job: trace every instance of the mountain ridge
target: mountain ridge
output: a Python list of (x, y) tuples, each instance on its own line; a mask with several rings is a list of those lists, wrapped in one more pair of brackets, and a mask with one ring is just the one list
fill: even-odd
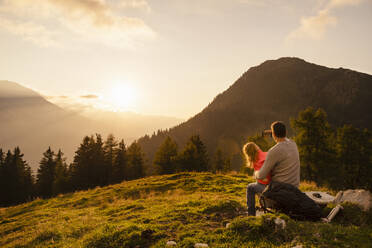
[[(268, 128), (273, 121), (282, 120), (289, 126), (289, 119), (297, 116), (298, 112), (310, 106), (317, 108), (322, 108), (327, 112), (330, 123), (335, 126), (346, 124), (351, 124), (357, 127), (372, 129), (372, 117), (364, 114), (372, 111), (372, 76), (367, 74), (347, 69), (340, 68), (336, 69), (310, 63), (298, 58), (285, 57), (280, 59), (266, 61), (257, 66), (252, 67), (245, 72), (226, 90), (216, 96), (213, 101), (209, 104), (199, 113), (185, 122), (168, 130), (160, 132), (156, 135), (142, 137), (139, 141), (148, 155), (150, 161), (166, 136), (171, 136), (180, 146), (184, 145), (189, 137), (194, 134), (200, 134), (202, 139), (207, 145), (210, 157), (214, 156), (215, 149), (220, 148), (232, 158), (235, 170), (239, 167), (242, 162), (240, 152), (242, 145), (249, 136)], [(289, 135), (293, 132), (289, 127)]]

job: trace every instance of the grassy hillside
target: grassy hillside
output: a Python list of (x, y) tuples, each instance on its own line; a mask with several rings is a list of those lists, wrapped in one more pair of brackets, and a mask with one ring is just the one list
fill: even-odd
[[(211, 247), (291, 247), (301, 244), (305, 247), (372, 247), (372, 214), (361, 212), (356, 206), (346, 205), (345, 210), (332, 224), (305, 222), (296, 222), (283, 215), (287, 222), (287, 228), (283, 230), (276, 228), (272, 220), (274, 215), (266, 215), (254, 218), (245, 216), (245, 189), (247, 184), (253, 180), (243, 175), (216, 175), (208, 173), (183, 173), (171, 175), (151, 177), (106, 187), (68, 194), (46, 200), (39, 200), (13, 207), (0, 209), (0, 247), (164, 247), (168, 240), (177, 241), (177, 247), (191, 247), (198, 242), (207, 243)], [(317, 189), (314, 185), (303, 183), (300, 189), (305, 190)], [(329, 212), (328, 207), (323, 214)], [(224, 227), (231, 222), (229, 228)]]

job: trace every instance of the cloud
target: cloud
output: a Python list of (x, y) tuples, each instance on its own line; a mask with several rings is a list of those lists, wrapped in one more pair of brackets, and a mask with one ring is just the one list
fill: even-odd
[(328, 5), (328, 8), (341, 7), (349, 5), (352, 6), (358, 5), (364, 1), (365, 0), (331, 0)]
[[(139, 18), (125, 16), (109, 0), (6, 0), (0, 1), (0, 14), (2, 14), (2, 24), (0, 28), (25, 39), (41, 45), (57, 44), (64, 40), (71, 38), (73, 40), (100, 43), (110, 46), (121, 47), (133, 47), (139, 41), (152, 40), (155, 36), (155, 32)], [(141, 0), (122, 0), (120, 3), (132, 8), (138, 8), (141, 6), (146, 6), (147, 1)], [(13, 31), (14, 29), (22, 31)]]
[(337, 8), (348, 6), (354, 6), (360, 4), (365, 0), (329, 0), (326, 4), (322, 9), (318, 11), (317, 15), (308, 17), (302, 17), (300, 22), (300, 26), (289, 34), (286, 39), (287, 41), (305, 38), (310, 38), (314, 40), (319, 40), (323, 38), (328, 28), (337, 25), (338, 21), (337, 17), (332, 15), (332, 11)]
[(22, 22), (10, 20), (0, 17), (0, 28), (6, 31), (15, 35), (22, 36), (24, 39), (40, 46), (48, 47), (52, 46), (56, 46), (58, 45), (54, 38), (57, 33), (47, 29), (43, 26), (30, 22)]
[(128, 8), (141, 9), (147, 12), (151, 12), (152, 10), (150, 6), (146, 0), (125, 0), (120, 2), (120, 7), (124, 8), (124, 9)]
[(59, 99), (57, 98), (62, 99), (66, 99), (70, 98), (67, 96), (63, 96), (65, 95), (58, 96), (44, 95), (43, 97), (46, 99), (50, 100), (51, 99)]
[(84, 95), (80, 96), (81, 98), (90, 99), (96, 99), (100, 97), (98, 95), (88, 94), (89, 95)]

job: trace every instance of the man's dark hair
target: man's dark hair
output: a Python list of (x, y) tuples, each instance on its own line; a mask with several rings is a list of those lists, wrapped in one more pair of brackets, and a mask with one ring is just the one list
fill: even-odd
[(283, 138), (286, 137), (286, 128), (283, 122), (279, 121), (275, 121), (277, 122), (272, 123), (271, 127), (273, 132), (275, 136), (279, 138)]

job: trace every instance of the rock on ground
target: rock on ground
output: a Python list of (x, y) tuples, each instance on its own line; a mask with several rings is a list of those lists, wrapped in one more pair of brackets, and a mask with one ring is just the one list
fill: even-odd
[(350, 202), (359, 206), (365, 211), (368, 211), (372, 206), (372, 195), (370, 191), (364, 190), (358, 189), (360, 190), (350, 190), (342, 191), (338, 192), (333, 203), (338, 204), (345, 202)]
[(286, 224), (285, 220), (282, 219), (278, 217), (276, 218), (275, 218), (274, 222), (276, 226), (282, 229), (285, 229), (286, 228)]
[(194, 246), (194, 248), (208, 248), (209, 247), (208, 244), (200, 243), (196, 243)]
[(174, 241), (169, 241), (166, 243), (166, 247), (170, 247), (175, 246), (178, 244)]

